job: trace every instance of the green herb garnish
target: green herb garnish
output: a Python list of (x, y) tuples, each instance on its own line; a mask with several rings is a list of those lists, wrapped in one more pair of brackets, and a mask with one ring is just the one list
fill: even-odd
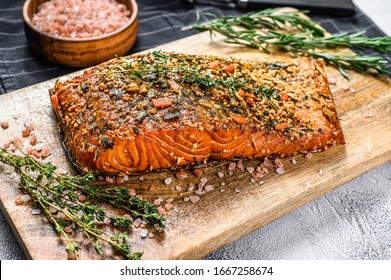
[[(218, 33), (226, 37), (225, 43), (244, 45), (253, 48), (257, 48), (269, 54), (269, 46), (276, 46), (284, 51), (293, 53), (297, 56), (309, 56), (317, 58), (323, 58), (328, 65), (335, 66), (341, 73), (344, 77), (349, 78), (344, 70), (348, 69), (363, 72), (370, 70), (376, 70), (378, 74), (387, 74), (387, 60), (380, 56), (338, 55), (321, 52), (317, 50), (334, 49), (342, 47), (353, 48), (359, 50), (366, 50), (370, 49), (380, 53), (391, 53), (391, 36), (371, 38), (364, 37), (365, 31), (362, 31), (350, 34), (345, 32), (333, 35), (327, 35), (320, 25), (314, 21), (303, 18), (302, 14), (308, 11), (298, 11), (280, 12), (275, 8), (257, 12), (253, 12), (238, 16), (229, 16), (217, 18), (207, 23), (196, 23), (192, 27), (200, 31), (209, 31), (211, 34)], [(296, 30), (293, 32), (292, 27)]]
[(127, 233), (116, 231), (111, 235), (101, 228), (100, 224), (108, 219), (114, 227), (128, 229), (132, 226), (132, 219), (125, 216), (109, 216), (103, 208), (97, 206), (94, 201), (106, 202), (117, 208), (125, 210), (130, 217), (143, 219), (148, 224), (164, 227), (164, 218), (157, 211), (157, 207), (137, 197), (131, 196), (126, 188), (104, 187), (93, 184), (94, 178), (93, 174), (71, 176), (56, 174), (56, 167), (49, 162), (39, 162), (32, 157), (22, 152), (24, 156), (18, 156), (10, 153), (5, 148), (0, 148), (0, 161), (13, 167), (15, 171), (20, 177), (20, 187), (31, 197), (34, 204), (41, 209), (58, 234), (66, 240), (66, 249), (71, 259), (78, 259), (81, 248), (79, 244), (73, 240), (67, 229), (80, 230), (83, 235), (93, 247), (98, 254), (102, 254), (104, 250), (102, 243), (106, 243), (110, 245), (127, 259), (138, 259), (142, 258), (142, 252), (132, 252), (130, 246), (127, 242)]

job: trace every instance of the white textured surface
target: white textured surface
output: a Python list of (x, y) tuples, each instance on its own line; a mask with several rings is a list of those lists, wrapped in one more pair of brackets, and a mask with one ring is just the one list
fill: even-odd
[(391, 36), (391, 22), (390, 18), (391, 14), (391, 0), (353, 0), (356, 6), (360, 8), (379, 28), (389, 36)]

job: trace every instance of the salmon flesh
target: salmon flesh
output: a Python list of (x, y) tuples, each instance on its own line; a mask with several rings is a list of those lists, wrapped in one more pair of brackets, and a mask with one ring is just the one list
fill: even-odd
[(80, 75), (63, 82), (57, 81), (50, 93), (52, 104), (63, 135), (65, 146), (75, 166), (84, 173), (117, 175), (164, 169), (182, 168), (216, 160), (230, 160), (236, 158), (259, 158), (271, 155), (283, 157), (310, 151), (320, 151), (345, 142), (325, 73), (323, 61), (309, 58), (292, 59), (284, 62), (270, 61), (244, 61), (233, 58), (154, 51), (146, 54), (115, 58), (85, 71)]

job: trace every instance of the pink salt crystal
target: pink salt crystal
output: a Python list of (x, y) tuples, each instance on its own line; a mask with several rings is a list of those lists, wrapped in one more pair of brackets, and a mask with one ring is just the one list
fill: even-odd
[(334, 77), (329, 77), (328, 79), (328, 83), (332, 85), (335, 85), (337, 81), (336, 80)]
[(141, 229), (140, 231), (140, 235), (142, 238), (146, 238), (148, 236), (149, 232), (147, 229)]
[(41, 152), (41, 157), (44, 158), (45, 158), (51, 155), (51, 150), (48, 148), (44, 148)]
[(169, 211), (173, 208), (173, 204), (171, 203), (166, 203), (164, 206), (164, 208), (168, 211)]
[(373, 113), (370, 111), (365, 111), (363, 114), (364, 118), (369, 118), (373, 117)]
[(214, 189), (213, 185), (206, 185), (205, 187), (205, 191), (208, 192), (212, 191)]
[(280, 160), (282, 159), (276, 158), (275, 161), (276, 166), (279, 167), (283, 167), (283, 162)]
[(305, 158), (307, 159), (311, 159), (313, 156), (311, 152), (309, 152), (305, 154)]
[(172, 183), (172, 178), (168, 177), (169, 178), (165, 178), (164, 182), (167, 186), (168, 185)]
[(142, 221), (140, 218), (138, 218), (134, 220), (133, 225), (135, 227), (139, 227), (141, 225)]
[(239, 160), (237, 164), (237, 168), (242, 169), (243, 167), (243, 161), (241, 160)]
[(9, 127), (9, 123), (5, 121), (3, 122), (1, 122), (0, 125), (3, 129), (7, 129)]
[(190, 200), (190, 197), (186, 196), (188, 197), (184, 197), (183, 199), (186, 203), (187, 202)]
[(344, 91), (348, 91), (349, 90), (349, 86), (347, 85), (343, 85), (342, 88)]
[(201, 169), (196, 169), (194, 170), (193, 171), (194, 175), (199, 176), (201, 176), (203, 173)]
[(234, 170), (236, 167), (236, 163), (233, 162), (229, 164), (228, 169), (230, 171)]
[(136, 192), (135, 189), (131, 188), (130, 188), (128, 192), (130, 196), (136, 196)]
[(248, 167), (246, 168), (247, 172), (252, 173), (254, 172), (254, 167)]
[(221, 172), (218, 172), (217, 174), (219, 178), (223, 178), (224, 176), (225, 175)]
[(200, 200), (200, 197), (198, 196), (190, 196), (190, 201), (193, 203), (195, 203)]
[(187, 178), (188, 174), (183, 171), (182, 170), (180, 171), (177, 173), (176, 172), (176, 177), (178, 180), (182, 180), (186, 178)]
[(106, 182), (111, 184), (114, 183), (114, 179), (112, 177), (108, 176), (106, 176), (105, 179)]
[(284, 174), (285, 171), (283, 167), (280, 167), (276, 169), (276, 173), (280, 174)]
[(171, 203), (174, 201), (174, 198), (170, 198), (166, 199), (166, 202)]
[(120, 176), (119, 178), (118, 176), (116, 182), (119, 184), (123, 184), (124, 183), (124, 179), (123, 176)]

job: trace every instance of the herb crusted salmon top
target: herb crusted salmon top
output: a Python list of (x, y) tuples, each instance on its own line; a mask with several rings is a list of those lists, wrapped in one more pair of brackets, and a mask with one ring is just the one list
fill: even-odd
[(63, 134), (66, 147), (75, 165), (85, 173), (121, 175), (150, 170), (174, 168), (214, 160), (227, 160), (235, 158), (263, 157), (272, 154), (286, 156), (306, 151), (321, 150), (345, 142), (325, 74), (323, 61), (304, 58), (280, 62), (241, 61), (237, 59), (154, 51), (146, 54), (116, 58), (87, 70), (81, 75), (63, 82), (58, 81), (50, 92), (51, 100)]

